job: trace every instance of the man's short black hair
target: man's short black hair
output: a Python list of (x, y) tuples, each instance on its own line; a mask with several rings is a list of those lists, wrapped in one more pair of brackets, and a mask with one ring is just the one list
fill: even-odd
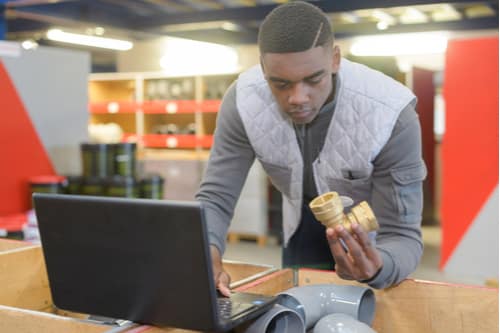
[(279, 6), (272, 10), (266, 17), (260, 27), (258, 38), (258, 43), (261, 54), (268, 53), (279, 53), (302, 52), (318, 46), (322, 46), (329, 42), (333, 41), (333, 34), (331, 25), (329, 19), (321, 9), (309, 3), (302, 1), (293, 1)]

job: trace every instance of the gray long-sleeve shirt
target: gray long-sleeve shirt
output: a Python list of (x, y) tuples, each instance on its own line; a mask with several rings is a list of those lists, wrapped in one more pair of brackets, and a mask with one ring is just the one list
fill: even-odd
[[(399, 282), (413, 272), (418, 264), (423, 250), (420, 227), (422, 206), (422, 181), (425, 176), (425, 168), (421, 155), (420, 125), (414, 107), (410, 104), (401, 113), (387, 143), (373, 162), (374, 168), (371, 176), (372, 190), (371, 205), (381, 227), (377, 234), (376, 245), (383, 259), (383, 268), (374, 279), (367, 283), (376, 288), (383, 288)], [(235, 206), (250, 167), (255, 159), (255, 155), (236, 106), (236, 87), (234, 83), (226, 92), (218, 117), (214, 141), (205, 175), (196, 198), (204, 203), (209, 233), (209, 241), (223, 253), (225, 249), (225, 239)], [(335, 108), (335, 96), (333, 101), (325, 105), (321, 110), (317, 118), (307, 125), (296, 128), (297, 136), (304, 158), (304, 199), (311, 199), (318, 194), (313, 180), (311, 164), (321, 149)]]

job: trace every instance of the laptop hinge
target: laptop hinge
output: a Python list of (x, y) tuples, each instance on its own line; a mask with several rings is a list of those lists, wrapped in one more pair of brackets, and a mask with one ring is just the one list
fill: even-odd
[(116, 333), (128, 330), (132, 327), (139, 326), (139, 324), (133, 322), (128, 320), (119, 319), (102, 316), (94, 315), (90, 315), (84, 320), (91, 322), (104, 325), (109, 325), (118, 326), (104, 332), (105, 333)]

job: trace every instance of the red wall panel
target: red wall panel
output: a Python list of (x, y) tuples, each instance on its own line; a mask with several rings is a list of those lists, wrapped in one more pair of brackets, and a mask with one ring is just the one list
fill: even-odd
[(423, 224), (434, 224), (434, 200), (435, 150), (434, 127), (434, 99), (435, 93), (434, 76), (434, 72), (426, 69), (413, 67), (413, 91), (417, 97), (418, 101), (416, 109), (420, 120), (422, 136), (422, 150), (423, 156), (428, 172), (426, 179), (423, 184), (424, 192), (424, 201)]
[(447, 48), (444, 82), (444, 94), (446, 109), (446, 128), (442, 144), (443, 175), (442, 204), (442, 243), (440, 267), (443, 268), (458, 244), (476, 217), (498, 183), (498, 88), (498, 37), (491, 38), (450, 41)]
[(0, 216), (25, 212), (30, 208), (28, 179), (33, 176), (54, 174), (54, 168), (32, 123), (29, 115), (6, 69), (0, 60), (0, 110), (2, 117), (0, 124), (0, 154), (1, 158), (0, 167)]

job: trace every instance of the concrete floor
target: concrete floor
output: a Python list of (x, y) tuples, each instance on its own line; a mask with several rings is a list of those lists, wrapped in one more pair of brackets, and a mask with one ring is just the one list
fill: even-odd
[[(452, 276), (443, 272), (438, 269), (440, 254), (441, 230), (439, 226), (422, 226), (424, 245), (424, 252), (420, 264), (417, 269), (410, 277), (416, 279), (445, 282), (473, 285), (484, 285), (485, 281), (473, 277), (463, 276)], [(243, 240), (237, 243), (228, 244), (224, 258), (230, 260), (234, 260), (257, 264), (270, 265), (279, 268), (281, 267), (281, 248), (273, 238), (269, 238), (266, 246), (258, 246), (256, 242)]]

